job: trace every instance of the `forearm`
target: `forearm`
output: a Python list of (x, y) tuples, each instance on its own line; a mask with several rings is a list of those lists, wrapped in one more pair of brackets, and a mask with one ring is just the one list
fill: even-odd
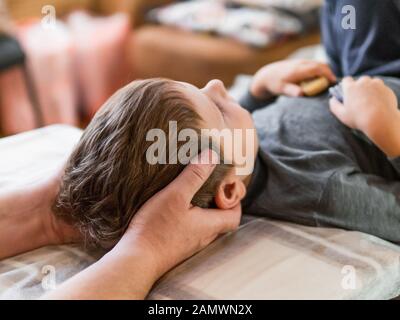
[(8, 257), (40, 247), (47, 244), (47, 236), (44, 230), (42, 221), (37, 213), (38, 207), (29, 208), (25, 206), (24, 195), (23, 191), (16, 191), (10, 192), (3, 190), (0, 193), (0, 259)]
[(264, 107), (271, 103), (272, 103), (276, 100), (276, 96), (275, 96), (271, 94), (267, 94), (262, 98), (255, 97), (251, 92), (251, 90), (247, 91), (245, 95), (241, 97), (239, 103), (242, 107), (250, 112), (252, 112), (256, 110)]
[(97, 262), (72, 278), (42, 298), (47, 299), (75, 299), (79, 300), (84, 299), (144, 299), (159, 276), (156, 263), (146, 251), (134, 245), (128, 245), (121, 243)]
[(400, 156), (400, 112), (399, 112), (390, 117), (390, 122), (385, 125), (376, 125), (372, 120), (372, 124), (367, 127), (367, 129), (363, 130), (368, 137), (373, 141), (375, 145), (381, 149), (388, 157), (393, 158)]

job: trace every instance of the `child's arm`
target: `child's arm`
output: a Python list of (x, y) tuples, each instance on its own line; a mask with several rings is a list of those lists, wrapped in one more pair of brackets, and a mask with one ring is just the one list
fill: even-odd
[(330, 108), (333, 114), (343, 123), (349, 127), (363, 132), (389, 157), (396, 157), (400, 156), (400, 113), (396, 96), (392, 90), (384, 84), (382, 80), (376, 78), (362, 77), (356, 81), (352, 78), (345, 78), (342, 83), (344, 98), (344, 103), (342, 104), (333, 97), (330, 102)]
[(307, 60), (294, 59), (292, 60), (284, 60), (266, 65), (257, 72), (254, 77), (249, 91), (241, 98), (240, 103), (244, 108), (251, 112), (263, 107), (273, 102), (278, 95), (285, 95), (295, 97), (307, 95), (306, 88), (310, 89), (310, 84), (304, 85), (304, 81), (318, 77), (328, 82), (335, 82), (336, 78), (328, 65), (323, 63)]
[(294, 59), (292, 60), (284, 60), (267, 65), (259, 70), (254, 77), (250, 90), (251, 94), (259, 99), (273, 95), (302, 96), (304, 93), (300, 84), (304, 81), (317, 77), (325, 77), (331, 82), (335, 82), (336, 78), (328, 65), (326, 64), (315, 61), (299, 59)]

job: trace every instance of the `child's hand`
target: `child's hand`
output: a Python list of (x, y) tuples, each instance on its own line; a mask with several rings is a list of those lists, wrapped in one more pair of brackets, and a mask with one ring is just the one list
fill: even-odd
[(309, 60), (304, 60), (296, 59), (294, 60), (285, 60), (267, 65), (259, 70), (254, 77), (250, 90), (253, 96), (260, 98), (262, 98), (271, 94), (276, 95), (300, 96), (304, 95), (299, 83), (308, 79), (320, 76), (325, 76), (330, 82), (335, 82), (336, 78), (328, 65), (323, 63)]
[(342, 82), (344, 101), (343, 105), (334, 98), (330, 99), (330, 109), (335, 116), (343, 123), (349, 127), (363, 132), (380, 148), (389, 156), (396, 156), (400, 155), (400, 113), (396, 96), (392, 90), (384, 84), (382, 80), (365, 76), (357, 80), (350, 77), (345, 78)]

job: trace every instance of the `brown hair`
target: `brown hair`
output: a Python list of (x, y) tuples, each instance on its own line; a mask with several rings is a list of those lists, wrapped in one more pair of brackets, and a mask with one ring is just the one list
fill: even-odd
[[(184, 164), (149, 164), (146, 158), (146, 151), (152, 142), (146, 141), (146, 133), (155, 127), (167, 132), (169, 121), (177, 121), (177, 131), (187, 128), (194, 129), (200, 135), (201, 118), (191, 107), (191, 102), (177, 89), (177, 85), (172, 80), (158, 79), (136, 81), (121, 89), (112, 96), (95, 116), (85, 131), (80, 141), (70, 157), (62, 179), (61, 187), (54, 206), (54, 213), (79, 229), (83, 236), (86, 244), (99, 247), (109, 248), (115, 244), (123, 234), (133, 216), (148, 199), (175, 179), (184, 168)], [(202, 207), (214, 207), (214, 197), (220, 182), (232, 165), (219, 164), (210, 177), (192, 200), (193, 204)], [(183, 144), (178, 142), (178, 148)]]

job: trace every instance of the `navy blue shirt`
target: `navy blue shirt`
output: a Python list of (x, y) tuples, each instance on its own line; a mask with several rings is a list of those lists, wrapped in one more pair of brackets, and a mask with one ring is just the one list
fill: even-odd
[[(347, 76), (374, 75), (400, 77), (400, 0), (325, 0), (321, 15), (321, 26), (323, 42), (328, 55), (331, 66), (335, 74), (339, 77)], [(355, 25), (356, 29), (344, 29), (342, 26), (342, 20), (349, 13), (342, 13), (342, 8), (346, 5), (350, 5), (354, 7), (355, 11)]]

